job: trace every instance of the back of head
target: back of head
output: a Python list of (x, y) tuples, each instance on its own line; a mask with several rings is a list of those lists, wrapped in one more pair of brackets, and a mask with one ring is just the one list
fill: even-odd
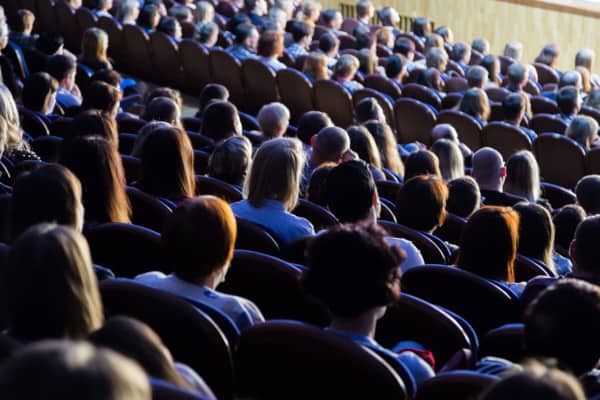
[(381, 169), (382, 166), (380, 153), (373, 138), (367, 129), (363, 126), (350, 126), (347, 130), (350, 140), (350, 148), (355, 152), (356, 152), (359, 158), (372, 166), (376, 168)]
[(85, 239), (81, 234), (68, 227), (49, 224), (39, 224), (29, 229), (14, 242), (9, 253), (6, 267), (2, 271), (2, 289), (3, 305), (10, 335), (26, 341), (48, 338), (59, 338), (82, 339), (101, 326), (103, 321), (102, 306), (93, 269), (89, 248)]
[(553, 222), (555, 226), (555, 241), (556, 245), (562, 247), (563, 250), (568, 250), (572, 240), (573, 240), (577, 226), (585, 219), (586, 215), (585, 211), (580, 205), (567, 205), (560, 208), (553, 216)]
[(568, 86), (572, 86), (580, 90), (582, 83), (582, 78), (581, 73), (576, 70), (571, 71), (567, 71), (562, 74), (559, 81), (558, 86), (559, 89)]
[(459, 104), (459, 110), (479, 120), (487, 121), (490, 114), (490, 109), (488, 96), (484, 90), (477, 88), (470, 88), (465, 93)]
[(526, 199), (532, 202), (536, 202), (541, 197), (540, 177), (539, 166), (533, 154), (527, 150), (522, 150), (512, 155), (506, 163), (506, 179), (503, 186), (503, 191)]
[(199, 100), (199, 110), (202, 114), (211, 101), (228, 101), (229, 97), (229, 91), (224, 85), (212, 83), (205, 86), (200, 93)]
[(502, 102), (502, 108), (504, 115), (505, 120), (512, 121), (517, 121), (518, 118), (523, 116), (526, 110), (526, 101), (522, 95), (517, 93), (513, 93), (505, 97)]
[(208, 169), (207, 174), (212, 177), (237, 186), (242, 186), (248, 171), (251, 164), (252, 152), (252, 147), (249, 139), (244, 136), (233, 136), (218, 143), (215, 147), (208, 161)]
[(520, 202), (513, 207), (519, 214), (519, 235), (518, 250), (519, 254), (541, 261), (552, 269), (554, 266), (552, 256), (554, 249), (554, 239), (555, 235), (554, 226), (549, 212), (543, 207), (534, 203)]
[(440, 139), (447, 139), (452, 141), (458, 144), (459, 143), (458, 136), (456, 129), (452, 125), (448, 124), (438, 124), (433, 127), (431, 134), (431, 141), (432, 143)]
[(528, 365), (524, 371), (512, 374), (505, 377), (499, 382), (492, 385), (484, 394), (480, 400), (501, 400), (505, 399), (520, 400), (545, 400), (549, 399), (560, 400), (584, 400), (586, 397), (580, 383), (575, 377), (556, 368), (547, 368), (538, 363), (533, 365)]
[(484, 147), (474, 152), (472, 159), (472, 175), (483, 190), (484, 189), (496, 185), (501, 186), (501, 183), (503, 175), (504, 162), (500, 153), (494, 149), (488, 147)]
[(522, 85), (526, 83), (528, 76), (528, 70), (525, 65), (518, 63), (512, 63), (508, 68), (508, 75), (509, 83), (513, 86), (517, 87)]
[(516, 61), (520, 61), (522, 56), (523, 47), (522, 43), (514, 41), (512, 42), (508, 42), (505, 46), (503, 53), (504, 56), (509, 57), (515, 60)]
[(110, 85), (119, 90), (120, 90), (120, 87), (122, 79), (121, 75), (116, 71), (112, 69), (103, 68), (98, 70), (94, 73), (90, 79), (90, 81), (99, 81), (104, 82)]
[(77, 137), (81, 137), (98, 136), (103, 138), (110, 142), (113, 146), (118, 147), (118, 131), (116, 121), (105, 114), (97, 110), (89, 110), (81, 113), (73, 119), (69, 130), (66, 132), (65, 139), (63, 146), (67, 146), (69, 141)]
[(325, 195), (326, 187), (326, 180), (329, 173), (332, 169), (336, 167), (336, 164), (330, 162), (322, 164), (318, 167), (311, 173), (310, 178), (306, 192), (306, 198), (310, 201), (323, 207), (327, 207), (327, 203)]
[(579, 110), (578, 108), (580, 105), (578, 92), (576, 88), (572, 86), (567, 86), (560, 89), (556, 97), (556, 101), (561, 114), (568, 115), (576, 114)]
[(405, 67), (404, 62), (400, 56), (396, 55), (388, 56), (387, 62), (385, 68), (386, 76), (391, 79), (395, 79), (401, 76), (401, 74), (405, 71)]
[(232, 31), (235, 36), (235, 43), (239, 44), (243, 44), (252, 34), (257, 28), (249, 22), (244, 22), (239, 24), (234, 27)]
[(95, 348), (91, 345), (83, 342), (71, 342), (47, 341), (31, 345), (18, 352), (0, 371), (0, 390), (3, 394), (3, 398), (9, 400), (31, 400), (44, 398), (63, 399), (72, 398), (94, 400), (151, 400), (149, 380), (146, 375), (138, 365), (127, 358), (109, 350)]
[(184, 202), (174, 210), (172, 217), (169, 219), (161, 237), (161, 242), (164, 260), (173, 271), (177, 277), (187, 282), (200, 283), (214, 274), (224, 274), (233, 256), (234, 245), (237, 237), (237, 227), (234, 215), (227, 203), (220, 199), (213, 196), (200, 196)]
[(429, 21), (426, 17), (419, 17), (414, 20), (414, 21), (412, 25), (412, 29), (411, 29), (414, 34), (418, 36), (424, 36), (428, 35), (431, 31), (431, 27)]
[(166, 97), (158, 97), (151, 100), (149, 104), (146, 106), (143, 118), (147, 121), (162, 121), (167, 122), (175, 126), (179, 125), (180, 114), (180, 110), (176, 103), (173, 100)]
[(102, 81), (93, 81), (88, 87), (81, 106), (82, 110), (98, 110), (109, 114), (115, 116), (122, 96), (120, 90)]
[(202, 133), (207, 136), (212, 138), (217, 142), (232, 136), (241, 135), (241, 124), (237, 109), (232, 103), (225, 101), (215, 101), (209, 105), (203, 112), (202, 127)]
[(376, 193), (375, 184), (371, 173), (366, 163), (356, 160), (342, 163), (337, 166), (330, 171), (327, 177), (325, 191), (325, 195), (326, 203), (329, 209), (342, 223), (353, 222), (358, 222), (366, 219), (373, 208), (374, 197)]
[(350, 140), (347, 133), (344, 129), (333, 126), (331, 127), (327, 127), (318, 132), (313, 142), (313, 159), (317, 159), (318, 164), (329, 161), (337, 163), (341, 161), (343, 155), (350, 147)]
[(585, 210), (588, 215), (593, 215), (600, 214), (600, 175), (589, 175), (582, 178), (577, 184), (575, 190), (577, 198), (577, 203)]
[(150, 104), (153, 99), (160, 97), (164, 97), (170, 99), (175, 102), (175, 103), (180, 109), (183, 104), (183, 100), (179, 91), (170, 87), (161, 86), (148, 91), (144, 94), (143, 99), (143, 103), (146, 107)]
[(402, 37), (398, 37), (394, 44), (393, 52), (402, 55), (409, 58), (411, 54), (414, 54), (415, 50), (415, 45), (410, 39)]
[[(600, 356), (600, 344), (597, 339), (600, 334), (600, 290), (595, 286), (583, 281), (567, 279), (560, 282), (542, 292), (527, 309), (524, 316), (525, 330), (525, 344), (527, 352), (532, 356), (556, 358), (563, 368), (570, 369), (575, 375), (580, 375), (596, 367)], [(567, 342), (568, 346), (558, 345)]]
[(41, 32), (39, 38), (36, 40), (35, 45), (36, 49), (43, 53), (47, 55), (53, 55), (57, 54), (64, 44), (64, 40), (62, 36), (58, 33), (54, 32)]
[(597, 275), (600, 270), (600, 266), (598, 262), (597, 253), (597, 242), (600, 231), (600, 216), (593, 216), (585, 218), (577, 227), (574, 235), (571, 254), (574, 264), (573, 268), (575, 273), (582, 274), (586, 274)]
[(285, 132), (289, 124), (290, 115), (290, 111), (284, 104), (277, 102), (272, 102), (274, 103), (267, 104), (262, 107), (257, 115), (257, 119), (263, 135), (269, 139), (282, 136)]
[(58, 82), (46, 72), (38, 72), (26, 78), (21, 95), (21, 100), (24, 107), (32, 111), (46, 113), (52, 112), (53, 104), (51, 101), (51, 96), (58, 91)]
[(298, 137), (304, 144), (309, 145), (311, 144), (311, 138), (323, 129), (323, 128), (333, 126), (331, 120), (327, 114), (320, 111), (310, 111), (303, 114), (298, 121), (297, 131)]
[(598, 137), (598, 124), (595, 119), (584, 115), (580, 115), (573, 118), (564, 134), (574, 140), (581, 145), (584, 149), (588, 150)]
[(334, 34), (330, 32), (325, 32), (327, 33), (322, 34), (319, 39), (319, 43), (318, 47), (323, 53), (328, 54), (339, 46), (339, 41)]
[(375, 120), (385, 122), (385, 117), (383, 113), (383, 110), (375, 98), (371, 97), (367, 97), (358, 102), (358, 103), (355, 107), (355, 115), (357, 123), (363, 123), (370, 120)]
[(258, 43), (257, 53), (264, 57), (280, 57), (284, 49), (283, 34), (276, 30), (266, 30), (260, 35)]
[(14, 239), (27, 229), (36, 224), (46, 222), (52, 222), (71, 227), (75, 229), (81, 229), (83, 222), (83, 210), (81, 201), (82, 191), (78, 178), (66, 168), (57, 164), (51, 164), (39, 168), (29, 173), (20, 175), (15, 183), (12, 196), (11, 221), (11, 235)]
[(439, 177), (441, 177), (440, 167), (438, 158), (434, 152), (426, 150), (420, 150), (409, 155), (405, 163), (405, 172), (404, 179), (408, 180), (416, 176), (423, 175), (433, 175)]
[(481, 198), (479, 188), (476, 181), (471, 176), (464, 176), (450, 181), (447, 184), (449, 194), (446, 206), (446, 211), (464, 218), (468, 218), (480, 206)]
[(309, 245), (307, 257), (308, 261), (307, 268), (303, 280), (304, 289), (327, 306), (334, 317), (355, 318), (375, 307), (387, 306), (397, 300), (400, 294), (399, 279), (399, 265), (403, 262), (405, 257), (401, 250), (396, 247), (390, 247), (385, 240), (386, 233), (376, 226), (341, 225), (316, 236)]
[(405, 170), (404, 165), (399, 155), (396, 139), (389, 125), (384, 122), (372, 120), (363, 124), (368, 130), (372, 136), (379, 151), (383, 167), (400, 176), (405, 176)]
[(474, 88), (479, 88), (483, 89), (487, 83), (488, 79), (488, 73), (486, 69), (478, 65), (474, 66), (470, 66), (466, 74), (466, 77), (469, 88), (476, 87)]
[(460, 255), (457, 264), (463, 269), (488, 279), (492, 279), (510, 282), (514, 282), (514, 262), (516, 257), (519, 225), (519, 214), (511, 208), (490, 206), (486, 206), (473, 213), (463, 231)]
[(398, 222), (399, 223), (416, 230), (430, 232), (444, 223), (446, 216), (446, 202), (448, 195), (448, 190), (444, 182), (438, 176), (430, 175), (420, 175), (412, 178), (405, 182), (399, 193), (396, 201)]
[(48, 59), (46, 66), (46, 71), (55, 79), (61, 83), (70, 73), (76, 72), (76, 62), (74, 59), (64, 55), (54, 55)]
[(294, 21), (291, 28), (291, 32), (294, 42), (300, 42), (303, 38), (307, 37), (312, 37), (313, 32), (313, 28), (307, 23), (302, 21)]
[(464, 158), (457, 144), (450, 140), (446, 139), (439, 139), (431, 147), (431, 151), (436, 155), (439, 161), (439, 168), (442, 178), (447, 182), (453, 179), (458, 178), (464, 175)]

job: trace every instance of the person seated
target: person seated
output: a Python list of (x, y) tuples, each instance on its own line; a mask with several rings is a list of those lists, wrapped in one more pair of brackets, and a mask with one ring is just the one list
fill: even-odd
[(97, 0), (95, 5), (96, 5), (92, 11), (96, 18), (104, 17), (109, 18), (113, 18), (109, 11), (113, 8), (113, 0)]
[(265, 30), (260, 36), (257, 48), (258, 60), (262, 62), (275, 72), (286, 68), (288, 67), (277, 59), (282, 56), (284, 49), (284, 42), (283, 33), (275, 30)]
[[(150, 382), (147, 376), (137, 363), (111, 350), (98, 348), (84, 342), (52, 341), (45, 341), (26, 346), (5, 364), (0, 372), (0, 389), (5, 400), (31, 400), (43, 398), (64, 399), (70, 398), (114, 400), (148, 400), (152, 399)], [(31, 384), (33, 378), (36, 384)]]
[(266, 31), (271, 30), (280, 32), (284, 32), (287, 22), (287, 16), (286, 12), (280, 9), (273, 7), (271, 7), (266, 15), (265, 20), (264, 18), (263, 32)]
[(182, 30), (180, 22), (174, 17), (165, 16), (167, 17), (162, 17), (155, 31), (161, 32), (173, 39), (178, 45), (182, 39)]
[(456, 130), (452, 125), (448, 124), (438, 124), (433, 127), (431, 134), (431, 142), (433, 143), (440, 139), (448, 139), (457, 144), (458, 145), (465, 159), (472, 157), (472, 152), (464, 143), (460, 142)]
[(277, 138), (265, 142), (260, 146), (253, 159), (251, 169), (246, 181), (244, 189), (247, 199), (232, 204), (231, 207), (236, 216), (259, 225), (271, 233), (277, 242), (284, 246), (302, 237), (314, 234), (314, 229), (312, 225), (307, 219), (295, 216), (291, 212), (297, 204), (304, 162), (304, 157), (301, 144), (298, 140), (289, 138)]
[(333, 9), (327, 9), (321, 13), (321, 21), (324, 27), (328, 29), (332, 34), (338, 37), (343, 35), (347, 35), (341, 28), (343, 21), (343, 17), (339, 10)]
[[(442, 77), (442, 73), (436, 68), (428, 68), (421, 71), (417, 79), (417, 83), (423, 86), (431, 89), (433, 93), (438, 99), (441, 102), (446, 95), (444, 91), (445, 85), (444, 81)], [(439, 111), (432, 105), (428, 103), (424, 103), (435, 115)]]
[(33, 151), (32, 151), (28, 142), (24, 136), (24, 132), (21, 127), (19, 115), (17, 107), (13, 97), (8, 87), (0, 82), (0, 120), (5, 121), (2, 127), (6, 135), (3, 145), (4, 151), (3, 156), (14, 165), (25, 160), (40, 160), (39, 156)]
[(406, 62), (406, 66), (407, 72), (410, 72), (417, 67), (414, 61), (415, 53), (416, 52), (415, 45), (410, 39), (403, 37), (397, 37), (397, 38), (394, 44), (393, 51), (394, 55), (397, 55), (403, 57), (402, 60)]
[(420, 150), (410, 154), (406, 159), (404, 179), (406, 181), (416, 176), (423, 175), (434, 175), (437, 177), (441, 177), (438, 157), (432, 151), (426, 150)]
[(351, 158), (350, 139), (347, 133), (344, 129), (334, 126), (328, 126), (323, 128), (315, 135), (311, 138), (312, 150), (303, 171), (301, 184), (301, 188), (305, 188), (314, 169), (327, 162), (331, 162), (337, 165), (344, 160)]
[(591, 49), (583, 49), (578, 51), (575, 58), (575, 66), (585, 68), (590, 75), (590, 79), (592, 87), (596, 88), (600, 87), (600, 79), (597, 75), (593, 73), (593, 67), (595, 56), (595, 52)]
[(76, 83), (76, 79), (77, 65), (75, 60), (65, 55), (54, 55), (49, 58), (46, 66), (46, 70), (52, 77), (58, 81), (59, 85), (58, 91), (56, 97), (57, 104), (64, 108), (77, 107), (81, 105), (82, 99), (81, 93)]
[(562, 207), (553, 213), (553, 221), (556, 233), (555, 236), (555, 248), (557, 252), (563, 255), (568, 255), (568, 252), (570, 245), (574, 238), (576, 228), (586, 217), (586, 212), (581, 206), (574, 204), (570, 204)]
[(454, 43), (454, 35), (452, 29), (447, 26), (444, 25), (437, 27), (434, 32), (436, 34), (442, 37), (444, 45), (448, 45), (452, 46)]
[[(376, 224), (380, 211), (379, 197), (373, 178), (367, 165), (364, 161), (356, 160), (350, 160), (342, 163), (332, 169), (326, 178), (324, 195), (327, 207), (338, 219), (342, 223), (359, 223)], [(398, 247), (405, 252), (406, 258), (400, 265), (401, 271), (405, 272), (412, 267), (425, 264), (423, 258), (419, 250), (408, 240), (388, 236), (386, 239), (389, 245)]]
[(113, 147), (118, 148), (119, 144), (119, 135), (116, 121), (101, 111), (95, 110), (89, 110), (81, 113), (72, 120), (70, 128), (64, 132), (64, 141), (62, 147), (66, 149), (69, 145), (70, 141), (78, 137), (87, 137), (98, 136), (107, 140)]
[(292, 44), (286, 48), (287, 53), (295, 59), (299, 57), (304, 55), (308, 55), (308, 49), (312, 40), (314, 30), (309, 24), (300, 21), (296, 21), (292, 23), (291, 32), (293, 40)]
[(329, 32), (325, 32), (319, 39), (318, 50), (322, 53), (327, 57), (327, 66), (330, 70), (334, 68), (338, 61), (339, 39), (333, 34)]
[(565, 71), (560, 77), (557, 88), (555, 90), (542, 92), (540, 95), (556, 102), (557, 100), (558, 93), (563, 87), (571, 86), (577, 89), (578, 93), (582, 91), (583, 87), (582, 75), (577, 71)]
[[(112, 65), (107, 56), (108, 42), (108, 36), (106, 32), (98, 28), (93, 27), (87, 29), (83, 35), (82, 40), (81, 52), (77, 61), (89, 68), (94, 72), (100, 69), (112, 69)], [(137, 3), (137, 0), (125, 0), (128, 1), (133, 1)]]
[(181, 118), (181, 112), (176, 102), (169, 98), (165, 97), (156, 97), (151, 100), (145, 109), (142, 118), (147, 121), (161, 121), (166, 122), (173, 126), (182, 129)]
[(157, 6), (151, 4), (147, 4), (140, 10), (140, 14), (137, 20), (137, 25), (145, 31), (149, 35), (155, 32), (160, 22), (161, 15)]
[(245, 13), (249, 18), (252, 24), (253, 25), (258, 28), (262, 28), (265, 24), (264, 17), (267, 12), (267, 4), (265, 0), (244, 0), (244, 7)]
[(339, 83), (351, 94), (357, 90), (362, 89), (363, 85), (356, 81), (354, 79), (360, 65), (359, 60), (355, 56), (348, 54), (343, 54), (336, 63), (333, 70), (332, 79)]
[(386, 169), (386, 173), (390, 173), (400, 182), (404, 179), (405, 171), (404, 165), (400, 157), (399, 150), (400, 146), (398, 144), (391, 128), (387, 123), (379, 121), (371, 120), (363, 124), (368, 130), (372, 136), (379, 151), (381, 157), (382, 167)]
[(10, 30), (9, 37), (10, 40), (15, 43), (21, 48), (23, 52), (27, 52), (31, 50), (35, 47), (35, 42), (39, 36), (38, 34), (32, 34), (33, 27), (35, 22), (35, 16), (29, 9), (19, 9), (16, 13), (16, 17), (14, 20)]
[(425, 68), (427, 69), (432, 68), (438, 71), (441, 75), (441, 79), (445, 82), (448, 78), (448, 77), (445, 73), (448, 63), (448, 56), (446, 52), (443, 48), (434, 47), (426, 51), (425, 57)]
[(451, 213), (460, 217), (468, 219), (480, 206), (481, 202), (481, 195), (476, 181), (471, 176), (464, 176), (450, 181), (447, 183), (448, 191), (448, 198), (446, 204), (446, 210)]
[(244, 136), (233, 136), (218, 143), (211, 154), (208, 161), (207, 175), (232, 185), (241, 190), (250, 167), (252, 159), (252, 146), (248, 138)]
[(504, 161), (500, 153), (496, 150), (489, 147), (483, 147), (474, 153), (472, 159), (472, 175), (479, 185), (483, 204), (487, 205), (506, 206), (510, 207), (521, 201), (525, 201), (526, 199), (503, 192), (503, 184), (506, 177), (506, 168), (504, 165)]
[(289, 125), (290, 113), (289, 109), (284, 104), (276, 102), (275, 102), (262, 106), (257, 115), (257, 118), (260, 129), (261, 136), (265, 140), (281, 137), (285, 134)]
[(241, 23), (234, 28), (233, 33), (235, 35), (234, 44), (225, 50), (239, 61), (242, 62), (247, 59), (257, 59), (256, 51), (259, 39), (259, 33), (254, 25), (247, 23)]
[(359, 68), (357, 72), (357, 76), (363, 79), (369, 75), (375, 74), (384, 76), (384, 69), (378, 65), (378, 58), (374, 49), (368, 48), (362, 48), (359, 52), (357, 57), (359, 61)]
[(538, 135), (532, 130), (521, 125), (522, 122), (526, 115), (529, 101), (529, 96), (519, 93), (514, 93), (505, 97), (502, 103), (502, 109), (504, 117), (504, 122), (513, 126), (520, 130), (533, 142)]
[(192, 7), (195, 7), (194, 3), (189, 6), (186, 4), (187, 0), (182, 3), (176, 4), (170, 7), (168, 11), (168, 15), (175, 18), (179, 23), (181, 25), (187, 24), (188, 25), (193, 25), (193, 14)]
[(314, 83), (316, 81), (320, 79), (328, 79), (330, 75), (328, 68), (328, 58), (324, 54), (319, 52), (313, 51), (308, 54), (305, 59), (302, 70), (303, 73), (310, 83)]
[(83, 100), (81, 107), (81, 110), (85, 111), (90, 110), (98, 110), (105, 114), (110, 118), (116, 118), (119, 111), (120, 103), (122, 96), (122, 92), (117, 88), (104, 82), (99, 81), (95, 81), (90, 83), (86, 91), (86, 95)]
[(600, 110), (600, 89), (593, 89), (588, 95), (585, 99), (585, 106), (598, 110)]
[(523, 90), (529, 79), (529, 72), (526, 66), (523, 64), (515, 62), (508, 67), (508, 84), (504, 87), (509, 91), (515, 93), (522, 93), (529, 97), (529, 94)]
[(322, 164), (312, 172), (309, 182), (304, 194), (306, 199), (327, 209), (327, 206), (325, 196), (325, 190), (326, 180), (329, 173), (337, 164), (331, 162), (327, 162)]
[(552, 212), (552, 208), (547, 200), (541, 197), (540, 174), (538, 164), (533, 154), (527, 150), (523, 150), (515, 153), (510, 157), (506, 164), (506, 178), (503, 184), (503, 188), (504, 192), (521, 197), (530, 202), (539, 204)]
[(296, 7), (296, 5), (293, 1), (289, 0), (275, 0), (272, 5), (272, 8), (275, 8), (284, 11), (287, 19), (293, 19), (294, 17), (294, 11)]
[(590, 74), (588, 70), (584, 67), (579, 66), (575, 68), (575, 72), (576, 72), (580, 75), (581, 79), (581, 86), (579, 90), (582, 97), (586, 97), (592, 90), (592, 87)]
[(598, 124), (594, 118), (582, 115), (578, 115), (571, 120), (564, 134), (575, 141), (586, 153), (600, 145), (598, 134)]
[(396, 36), (400, 33), (400, 29), (398, 27), (400, 21), (400, 17), (398, 13), (394, 8), (389, 6), (386, 6), (381, 8), (378, 12), (378, 17), (386, 31), (392, 32), (392, 37)]
[(578, 91), (575, 87), (571, 86), (567, 86), (560, 89), (557, 95), (556, 100), (559, 110), (559, 114), (556, 115), (562, 120), (569, 125), (577, 115), (581, 108), (581, 99), (579, 95)]
[(58, 82), (48, 74), (44, 72), (38, 72), (27, 77), (24, 83), (21, 97), (21, 101), (24, 107), (34, 113), (48, 126), (60, 116), (53, 113), (56, 103), (56, 97), (58, 89)]
[(201, 133), (206, 136), (212, 139), (217, 143), (232, 136), (238, 136), (242, 134), (242, 126), (236, 106), (232, 103), (225, 101), (212, 101), (206, 108), (203, 113)]
[(488, 96), (485, 91), (481, 89), (471, 88), (466, 91), (461, 100), (458, 106), (458, 110), (474, 118), (479, 124), (482, 127), (486, 125), (490, 114), (490, 108)]
[(374, 16), (375, 12), (375, 9), (372, 2), (369, 0), (359, 0), (356, 4), (356, 14), (358, 23), (367, 27), (370, 27), (370, 22)]
[(490, 54), (488, 54), (481, 60), (480, 65), (485, 68), (488, 72), (488, 83), (486, 88), (495, 87), (500, 87), (503, 79), (503, 77), (501, 73), (500, 62), (497, 56)]
[(454, 43), (450, 57), (450, 59), (456, 62), (462, 69), (465, 74), (469, 68), (469, 64), (471, 56), (471, 47), (467, 43), (461, 42)]
[(478, 65), (474, 66), (470, 66), (466, 72), (466, 76), (468, 87), (471, 88), (485, 89), (488, 82), (488, 73), (486, 69)]
[(506, 43), (506, 44), (503, 51), (503, 55), (512, 59), (517, 63), (521, 61), (523, 53), (523, 44), (520, 42), (514, 41), (513, 41)]
[(388, 57), (387, 62), (385, 66), (385, 74), (401, 91), (403, 88), (403, 81), (407, 75), (407, 71), (405, 63), (399, 55), (393, 55)]
[(123, 25), (135, 25), (140, 12), (140, 2), (137, 0), (121, 0), (117, 2), (116, 13), (116, 20), (119, 21)]
[(207, 107), (215, 101), (228, 101), (230, 95), (228, 90), (224, 85), (213, 83), (205, 85), (201, 92), (200, 91), (198, 110), (194, 117), (202, 120), (202, 116)]
[(490, 44), (488, 40), (484, 38), (477, 38), (472, 41), (471, 48), (479, 53), (484, 56), (489, 54), (490, 52)]
[(575, 188), (575, 191), (577, 199), (577, 204), (583, 207), (588, 216), (600, 214), (600, 175), (588, 175), (579, 180)]
[(305, 149), (310, 152), (310, 148), (312, 145), (312, 138), (324, 128), (333, 126), (333, 123), (327, 114), (320, 111), (308, 111), (302, 115), (298, 121), (297, 130), (297, 136), (302, 142)]
[(515, 276), (514, 265), (517, 253), (517, 245), (519, 237), (519, 214), (510, 207), (484, 206), (471, 215), (463, 231), (462, 240), (457, 267), (485, 278), (509, 290), (519, 297), (525, 288), (525, 282), (515, 283)]
[[(432, 145), (430, 150), (436, 155), (439, 162), (439, 171), (444, 182), (448, 182), (454, 179), (464, 176), (464, 158), (457, 144), (454, 142), (447, 139), (439, 139)], [(409, 156), (410, 157), (418, 153), (414, 153)]]
[(180, 110), (183, 106), (183, 102), (181, 94), (178, 90), (168, 87), (156, 87), (152, 90), (148, 90), (143, 97), (143, 101), (144, 107), (148, 107), (151, 102), (156, 98), (161, 97), (165, 97), (171, 99)]
[(350, 149), (356, 153), (359, 159), (367, 163), (371, 173), (375, 181), (385, 181), (386, 177), (382, 170), (381, 156), (373, 138), (364, 126), (357, 125), (349, 127), (347, 130), (350, 140)]
[(418, 17), (413, 21), (411, 29), (412, 32), (424, 45), (426, 37), (431, 34), (431, 24), (429, 20), (425, 17)]
[(172, 202), (177, 205), (195, 195), (194, 158), (194, 152), (188, 135), (180, 129), (173, 127), (156, 129), (148, 134), (143, 141), (140, 158), (141, 162), (141, 176), (139, 181), (133, 183), (132, 185), (149, 194)]
[(372, 97), (366, 97), (358, 102), (354, 108), (355, 118), (357, 123), (362, 124), (372, 120), (385, 123), (386, 121), (385, 115), (382, 108), (376, 99)]
[(557, 73), (560, 78), (561, 72), (556, 69), (556, 64), (560, 53), (559, 49), (556, 45), (552, 44), (547, 44), (549, 45), (544, 46), (540, 52), (540, 53), (536, 58), (534, 62), (542, 64), (554, 69)]
[(2, 77), (2, 83), (9, 88), (10, 92), (16, 98), (20, 98), (22, 84), (15, 70), (15, 66), (11, 60), (5, 54), (1, 53), (7, 47), (9, 40), (9, 29), (5, 20), (0, 22), (0, 73)]
[(78, 340), (84, 339), (92, 332), (100, 328), (103, 322), (103, 311), (88, 245), (83, 235), (69, 227), (43, 223), (31, 227), (18, 237), (11, 246), (5, 265), (1, 273), (1, 295), (4, 306), (4, 315), (8, 335), (22, 341), (33, 341), (52, 338)]
[(377, 322), (385, 314), (387, 306), (392, 304), (400, 297), (400, 266), (406, 257), (398, 247), (388, 245), (384, 231), (376, 226), (350, 225), (341, 225), (317, 235), (308, 248), (308, 264), (302, 281), (305, 291), (325, 305), (332, 315), (332, 321), (327, 331), (345, 337), (380, 354), (385, 354), (386, 358), (397, 360), (408, 372), (417, 385), (435, 374), (429, 365), (413, 352), (406, 351), (395, 353), (381, 346), (374, 340)]

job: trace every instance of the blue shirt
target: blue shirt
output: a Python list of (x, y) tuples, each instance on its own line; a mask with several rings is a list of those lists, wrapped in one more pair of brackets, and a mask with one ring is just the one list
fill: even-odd
[(308, 54), (307, 50), (301, 45), (297, 43), (294, 43), (287, 47), (286, 52), (287, 50), (288, 54), (295, 58)]
[(81, 100), (80, 100), (72, 94), (63, 88), (59, 87), (56, 98), (57, 103), (64, 108), (76, 107), (81, 106)]
[(253, 207), (246, 199), (235, 203), (231, 204), (231, 208), (236, 216), (257, 224), (261, 226), (271, 234), (279, 244), (286, 245), (304, 236), (314, 235), (314, 227), (307, 219), (295, 216), (286, 210), (282, 202), (274, 200), (265, 200), (260, 208)]
[(254, 51), (250, 48), (246, 46), (239, 44), (234, 44), (225, 50), (241, 62), (247, 59), (256, 59), (257, 57)]

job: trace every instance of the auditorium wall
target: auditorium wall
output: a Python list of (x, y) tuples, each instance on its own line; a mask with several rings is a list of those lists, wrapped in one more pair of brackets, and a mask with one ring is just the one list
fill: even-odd
[[(566, 0), (560, 2), (549, 0), (373, 0), (377, 8), (386, 5), (396, 8), (401, 15), (412, 16), (428, 16), (437, 26), (448, 25), (454, 30), (455, 40), (469, 41), (478, 37), (486, 37), (492, 45), (492, 53), (497, 54), (501, 53), (505, 43), (514, 40), (520, 40), (524, 45), (524, 61), (533, 61), (541, 48), (548, 43), (557, 43), (560, 49), (559, 69), (565, 70), (573, 67), (575, 54), (581, 48), (593, 48), (598, 56), (594, 72), (600, 71), (600, 11), (596, 12), (585, 9), (578, 9), (569, 5), (577, 2)], [(321, 0), (325, 8), (339, 8), (342, 3), (355, 3), (351, 0)]]

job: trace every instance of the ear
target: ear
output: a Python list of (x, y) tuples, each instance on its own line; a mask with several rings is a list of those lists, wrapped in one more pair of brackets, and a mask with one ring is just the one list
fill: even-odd
[(569, 256), (572, 261), (575, 259), (576, 252), (575, 247), (575, 240), (572, 240), (569, 246)]
[(500, 169), (500, 177), (503, 177), (503, 179), (506, 175), (506, 167), (504, 166), (503, 165)]
[(314, 147), (314, 145), (316, 141), (316, 136), (317, 136), (316, 134), (312, 136), (310, 140), (311, 146), (312, 147)]
[(373, 206), (377, 206), (380, 203), (378, 194), (377, 190), (373, 190), (372, 195), (372, 204)]

